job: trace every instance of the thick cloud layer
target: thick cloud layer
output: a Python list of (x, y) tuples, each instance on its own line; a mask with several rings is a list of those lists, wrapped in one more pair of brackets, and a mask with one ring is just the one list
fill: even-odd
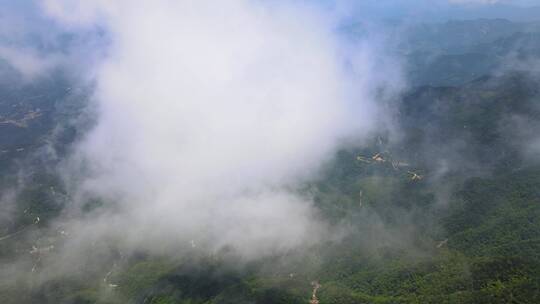
[(125, 248), (159, 252), (197, 245), (214, 251), (229, 246), (248, 258), (294, 248), (315, 242), (324, 231), (308, 196), (298, 194), (294, 189), (315, 175), (320, 166), (331, 157), (342, 142), (353, 138), (359, 140), (374, 128), (378, 111), (374, 96), (393, 81), (392, 88), (398, 87), (398, 68), (371, 44), (347, 45), (335, 31), (335, 21), (310, 6), (237, 0), (221, 4), (214, 1), (96, 1), (92, 2), (46, 1), (44, 8), (58, 23), (74, 28), (102, 27), (111, 40), (104, 60), (90, 72), (96, 79), (97, 123), (64, 166), (76, 209), (94, 198), (106, 203), (105, 212), (93, 214), (88, 221), (73, 220), (71, 228), (80, 239), (113, 237)]

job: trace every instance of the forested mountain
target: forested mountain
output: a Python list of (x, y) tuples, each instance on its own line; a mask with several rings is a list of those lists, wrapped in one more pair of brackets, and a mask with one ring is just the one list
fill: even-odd
[[(307, 247), (245, 262), (228, 247), (211, 254), (200, 249), (194, 240), (181, 256), (153, 255), (142, 251), (127, 255), (115, 246), (115, 238), (104, 240), (94, 260), (81, 260), (76, 272), (42, 275), (39, 268), (63, 246), (70, 233), (54, 223), (54, 219), (68, 209), (69, 186), (53, 168), (59, 164), (92, 122), (86, 103), (92, 89), (75, 86), (67, 75), (59, 73), (30, 82), (18, 81), (0, 84), (0, 164), (2, 199), (8, 197), (16, 202), (12, 209), (0, 211), (14, 216), (0, 216), (0, 261), (14, 266), (1, 269), (13, 280), (0, 283), (0, 303), (188, 303), (192, 304), (245, 303), (308, 303), (315, 296), (321, 304), (389, 303), (540, 303), (540, 133), (540, 75), (535, 68), (523, 69), (540, 58), (540, 31), (538, 23), (518, 23), (496, 20), (452, 21), (442, 24), (414, 25), (396, 52), (404, 54), (411, 85), (398, 95), (384, 101), (391, 119), (371, 134), (368, 142), (343, 148), (326, 164), (318, 176), (292, 190), (314, 201), (318, 217), (335, 235)], [(77, 212), (86, 221), (97, 215), (108, 202), (91, 197)]]

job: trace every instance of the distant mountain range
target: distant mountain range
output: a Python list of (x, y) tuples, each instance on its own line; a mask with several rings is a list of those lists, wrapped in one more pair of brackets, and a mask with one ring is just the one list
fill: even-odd
[(538, 61), (540, 57), (540, 22), (517, 23), (502, 19), (489, 20), (484, 19), (465, 21), (453, 21), (437, 24), (422, 24), (411, 26), (404, 34), (399, 44), (400, 52), (407, 57), (407, 69), (411, 84), (416, 85), (460, 85), (482, 76), (495, 73), (502, 69), (511, 69), (519, 67), (520, 63), (534, 61)]
[[(472, 20), (453, 20), (441, 23), (420, 23), (406, 24), (396, 21), (390, 22), (381, 27), (383, 31), (390, 32), (392, 48), (405, 64), (406, 77), (410, 85), (415, 86), (429, 85), (438, 86), (448, 86), (461, 85), (483, 76), (514, 69), (530, 68), (531, 62), (540, 61), (540, 21), (530, 22), (514, 22), (504, 19), (476, 19)], [(363, 23), (355, 23), (342, 29), (352, 37), (361, 37), (366, 36), (381, 29)]]

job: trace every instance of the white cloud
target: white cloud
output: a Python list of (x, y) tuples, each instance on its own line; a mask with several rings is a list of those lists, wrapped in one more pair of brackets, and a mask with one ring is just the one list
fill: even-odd
[(312, 8), (238, 0), (219, 3), (212, 1), (107, 1), (81, 2), (48, 0), (46, 4), (51, 15), (68, 24), (104, 27), (112, 41), (106, 58), (95, 70), (97, 86), (94, 98), (99, 108), (98, 124), (79, 145), (74, 157), (66, 164), (72, 174), (78, 175), (77, 168), (85, 167), (86, 176), (73, 187), (79, 198), (94, 196), (117, 204), (116, 212), (87, 222), (74, 221), (73, 229), (99, 236), (117, 236), (120, 246), (157, 251), (187, 246), (192, 239), (214, 251), (230, 245), (246, 256), (254, 257), (315, 242), (323, 230), (309, 199), (289, 190), (314, 175), (322, 163), (330, 158), (345, 138), (360, 137), (373, 129), (378, 112), (373, 96), (379, 87), (395, 79), (396, 66), (387, 69), (375, 64), (382, 61), (367, 43), (355, 49), (344, 47), (334, 31), (332, 21)]
[(0, 59), (5, 61), (22, 75), (25, 79), (30, 80), (38, 76), (43, 75), (48, 71), (59, 64), (60, 58), (55, 55), (43, 55), (30, 48), (12, 47), (4, 46), (0, 45)]

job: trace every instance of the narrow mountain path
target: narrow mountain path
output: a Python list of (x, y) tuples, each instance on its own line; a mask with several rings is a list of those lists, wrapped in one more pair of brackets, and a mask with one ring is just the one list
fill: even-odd
[(316, 281), (314, 281), (311, 283), (313, 287), (312, 297), (310, 301), (310, 304), (319, 304), (319, 301), (317, 297), (317, 293), (318, 289), (322, 286)]

